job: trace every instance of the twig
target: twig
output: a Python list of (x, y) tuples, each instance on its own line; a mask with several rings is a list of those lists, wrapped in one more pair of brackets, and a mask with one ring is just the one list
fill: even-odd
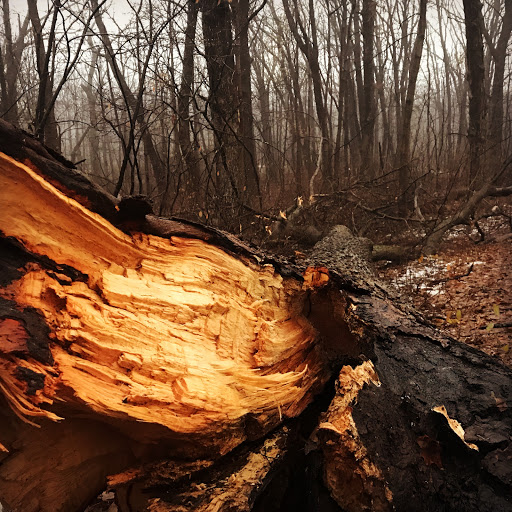
[(453, 276), (450, 276), (433, 280), (428, 285), (432, 286), (453, 280), (458, 280), (464, 277), (465, 277), (469, 276), (472, 271), (474, 267), (474, 263), (471, 263), (465, 273)]

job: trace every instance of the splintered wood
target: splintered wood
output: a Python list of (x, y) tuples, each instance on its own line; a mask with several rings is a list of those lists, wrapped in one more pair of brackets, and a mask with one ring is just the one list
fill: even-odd
[[(314, 247), (302, 278), (297, 268), (268, 258), (227, 234), (185, 221), (158, 219), (141, 198), (118, 203), (22, 133), (11, 135), (14, 152), (26, 165), (0, 153), (0, 501), (7, 509), (28, 512), (67, 512), (84, 510), (109, 482), (122, 512), (131, 510), (196, 511), (292, 510), (308, 502), (309, 510), (386, 511), (395, 510), (510, 510), (510, 413), (512, 372), (491, 358), (440, 334), (405, 306), (399, 305), (375, 279), (366, 261), (367, 245), (354, 237), (346, 227), (337, 226)], [(323, 388), (333, 372), (337, 372), (336, 394), (325, 413), (326, 392), (296, 421), (280, 423), (301, 414)]]
[[(22, 326), (7, 320), (0, 327), (2, 342), (0, 349), (0, 386), (13, 409), (22, 416), (42, 415), (56, 420), (56, 414), (38, 405), (61, 401), (122, 424), (131, 437), (148, 442), (167, 437), (171, 439), (194, 433), (201, 446), (217, 447), (219, 453), (227, 452), (248, 437), (247, 418), (258, 435), (276, 426), (283, 418), (297, 416), (311, 400), (311, 395), (327, 378), (316, 341), (317, 333), (303, 313), (307, 292), (297, 280), (282, 278), (272, 267), (239, 260), (219, 248), (199, 240), (172, 237), (168, 239), (142, 234), (128, 235), (62, 193), (27, 166), (1, 154), (0, 201), (3, 207), (0, 229), (4, 236), (15, 238), (41, 262), (26, 265), (21, 276), (2, 291), (0, 295), (24, 308), (36, 308), (50, 328), (52, 365), (17, 358), (11, 347), (25, 343), (26, 334)], [(44, 385), (29, 395), (25, 381), (15, 379), (18, 366), (44, 375)], [(132, 428), (129, 422), (144, 422), (164, 429)]]
[(340, 372), (337, 384), (336, 394), (322, 422), (318, 425), (315, 438), (324, 451), (325, 461), (325, 481), (336, 501), (348, 512), (357, 512), (363, 510), (371, 510), (377, 512), (384, 512), (394, 510), (393, 497), (381, 470), (373, 461), (359, 435), (352, 413), (360, 390), (366, 385), (380, 386), (379, 378), (371, 361), (366, 361), (355, 368), (344, 366)]

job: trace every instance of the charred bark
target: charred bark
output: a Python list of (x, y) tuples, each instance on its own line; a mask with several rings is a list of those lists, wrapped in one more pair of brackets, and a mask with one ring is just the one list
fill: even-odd
[(0, 219), (0, 498), (9, 511), (80, 511), (108, 484), (120, 510), (236, 510), (413, 510), (504, 511), (510, 509), (512, 372), (497, 361), (438, 332), (392, 297), (375, 279), (367, 263), (370, 247), (341, 226), (316, 245), (305, 268), (299, 269), (269, 258), (224, 232), (175, 219), (158, 219), (141, 197), (118, 202), (91, 185), (63, 159), (49, 153), (43, 145), (6, 124), (0, 122), (0, 203), (3, 214)]

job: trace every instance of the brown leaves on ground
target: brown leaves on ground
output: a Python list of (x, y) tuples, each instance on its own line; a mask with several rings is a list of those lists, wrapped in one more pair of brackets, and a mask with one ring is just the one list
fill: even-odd
[(463, 235), (449, 237), (437, 256), (423, 257), (408, 264), (380, 271), (381, 278), (397, 289), (404, 298), (408, 297), (417, 309), (430, 321), (450, 335), (499, 359), (512, 368), (512, 238), (487, 243), (475, 244)]

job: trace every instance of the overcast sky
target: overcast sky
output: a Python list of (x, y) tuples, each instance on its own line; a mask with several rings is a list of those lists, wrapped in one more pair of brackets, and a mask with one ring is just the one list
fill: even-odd
[[(127, 23), (132, 12), (126, 0), (108, 0), (103, 8), (107, 7), (108, 14), (117, 20), (118, 25), (122, 26)], [(23, 18), (27, 11), (27, 0), (8, 0), (9, 2), (11, 13), (11, 22), (14, 29), (16, 25), (15, 20), (15, 14), (20, 14)], [(40, 15), (44, 15), (48, 10), (48, 4), (51, 3), (47, 0), (38, 0), (38, 6)], [(109, 18), (108, 16), (103, 19), (107, 26), (109, 25)]]

